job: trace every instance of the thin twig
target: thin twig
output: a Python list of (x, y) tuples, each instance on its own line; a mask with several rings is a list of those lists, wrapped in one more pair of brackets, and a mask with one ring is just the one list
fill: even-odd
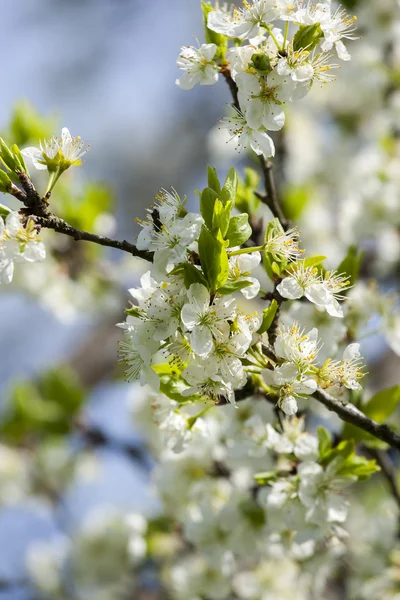
[(381, 469), (381, 474), (386, 480), (389, 486), (392, 495), (399, 509), (400, 509), (400, 494), (397, 482), (397, 478), (398, 474), (394, 464), (386, 452), (378, 449), (372, 448), (366, 448), (366, 452), (373, 458), (374, 458)]
[(269, 207), (273, 215), (278, 218), (284, 230), (289, 229), (289, 223), (284, 215), (277, 196), (275, 183), (273, 173), (273, 163), (262, 155), (259, 157), (264, 179), (264, 184), (266, 192), (266, 196), (259, 195), (258, 197)]
[(148, 454), (138, 445), (117, 440), (113, 438), (97, 427), (89, 425), (79, 421), (76, 424), (76, 428), (87, 443), (91, 446), (99, 448), (107, 448), (126, 455), (132, 460), (142, 467), (148, 470), (151, 463)]
[(77, 241), (89, 241), (103, 246), (115, 248), (129, 253), (134, 256), (150, 261), (152, 261), (153, 253), (146, 251), (138, 250), (136, 246), (125, 240), (121, 241), (79, 230), (73, 227), (63, 220), (50, 213), (46, 216), (34, 216), (33, 218), (37, 224), (44, 228), (52, 229), (57, 232), (64, 234), (71, 237)]
[(335, 412), (343, 421), (350, 423), (388, 444), (392, 447), (400, 451), (400, 436), (390, 429), (387, 425), (378, 423), (369, 418), (351, 403), (345, 404), (330, 395), (322, 389), (319, 389), (311, 396), (331, 411)]

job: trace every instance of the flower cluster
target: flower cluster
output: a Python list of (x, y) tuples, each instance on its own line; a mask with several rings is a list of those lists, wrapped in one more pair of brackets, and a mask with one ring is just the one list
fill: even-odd
[(282, 297), (292, 300), (298, 299), (304, 296), (318, 307), (326, 311), (330, 316), (342, 318), (343, 312), (338, 300), (344, 300), (343, 292), (350, 287), (350, 282), (345, 275), (327, 271), (323, 274), (315, 267), (307, 267), (304, 262), (299, 262), (298, 264), (291, 267), (289, 271), (288, 276), (284, 278), (277, 288)]
[(362, 363), (359, 351), (359, 344), (355, 343), (349, 345), (344, 351), (342, 360), (327, 359), (320, 368), (315, 364), (319, 350), (318, 331), (316, 327), (306, 334), (297, 322), (288, 327), (281, 327), (274, 344), (274, 350), (278, 361), (273, 370), (269, 368), (263, 370), (262, 374), (264, 382), (275, 393), (279, 394), (279, 406), (287, 415), (294, 415), (298, 409), (296, 398), (312, 394), (316, 391), (318, 383), (331, 392), (343, 392), (343, 387), (351, 390), (362, 389), (358, 379), (363, 378)]
[[(142, 230), (138, 238), (138, 247), (154, 252), (153, 270), (141, 277), (141, 288), (129, 290), (138, 304), (128, 311), (127, 321), (122, 325), (126, 332), (126, 340), (121, 343), (121, 358), (127, 365), (127, 375), (129, 379), (141, 378), (142, 383), (151, 383), (157, 390), (160, 386), (160, 374), (169, 372), (156, 361), (169, 365), (170, 376), (179, 376), (187, 386), (182, 391), (183, 396), (199, 395), (218, 400), (221, 396), (233, 403), (235, 390), (241, 388), (246, 381), (243, 361), (260, 324), (258, 313), (246, 314), (238, 308), (233, 292), (242, 290), (247, 299), (257, 295), (260, 288), (258, 280), (248, 276), (261, 260), (259, 252), (248, 255), (228, 257), (225, 249), (223, 255), (227, 262), (225, 275), (216, 290), (207, 268), (210, 248), (203, 245), (201, 236), (207, 235), (203, 217), (193, 213), (185, 214), (184, 203), (175, 191), (171, 193), (164, 190), (159, 194), (147, 221), (141, 223)], [(196, 258), (200, 255), (200, 265), (195, 265)], [(236, 220), (233, 216), (232, 232)]]
[(46, 255), (45, 247), (39, 236), (34, 223), (30, 218), (24, 225), (18, 213), (11, 211), (4, 220), (0, 216), (0, 283), (8, 284), (13, 280), (14, 267), (14, 263), (32, 263), (44, 260)]
[[(341, 60), (347, 61), (351, 58), (344, 44), (343, 39), (354, 40), (354, 17), (349, 17), (343, 9), (333, 11), (329, 0), (320, 3), (279, 0), (245, 0), (243, 8), (208, 7), (205, 13), (207, 24), (207, 37), (217, 43), (202, 44), (198, 49), (191, 47), (183, 47), (177, 63), (184, 75), (176, 82), (184, 90), (192, 89), (195, 84), (211, 85), (217, 82), (219, 71), (232, 78), (238, 89), (238, 96), (234, 114), (223, 119), (222, 124), (238, 142), (238, 150), (249, 146), (258, 154), (268, 156), (275, 155), (274, 143), (267, 132), (281, 130), (285, 121), (284, 104), (306, 97), (315, 81), (325, 83), (335, 79), (330, 71), (338, 66), (330, 63), (333, 48)], [(235, 40), (234, 46), (228, 47), (228, 40)], [(295, 31), (290, 35), (292, 27)]]

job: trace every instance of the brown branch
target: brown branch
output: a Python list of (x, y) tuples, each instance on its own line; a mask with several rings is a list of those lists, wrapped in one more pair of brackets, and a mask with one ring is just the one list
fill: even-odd
[(397, 481), (397, 471), (395, 466), (386, 452), (378, 449), (370, 448), (366, 448), (366, 452), (373, 458), (374, 458), (381, 469), (381, 475), (386, 479), (391, 493), (399, 509), (400, 509), (400, 494)]
[(147, 452), (139, 445), (120, 441), (111, 437), (103, 431), (97, 427), (86, 424), (80, 421), (76, 422), (76, 428), (88, 445), (97, 448), (107, 448), (126, 455), (127, 457), (146, 469), (149, 469), (150, 461)]
[(44, 198), (41, 198), (30, 179), (26, 173), (19, 173), (18, 175), (22, 190), (12, 183), (10, 193), (24, 204), (25, 208), (21, 209), (19, 212), (27, 218), (32, 218), (39, 227), (47, 228), (71, 237), (77, 241), (88, 241), (103, 246), (110, 247), (127, 252), (132, 255), (150, 261), (153, 259), (153, 253), (146, 251), (139, 250), (135, 245), (125, 240), (121, 241), (77, 229), (70, 225), (65, 221), (55, 215), (49, 210), (48, 201), (50, 194)]
[(273, 163), (262, 155), (259, 157), (264, 179), (264, 184), (266, 192), (266, 196), (259, 195), (258, 197), (268, 206), (274, 216), (278, 218), (282, 226), (286, 231), (289, 227), (289, 224), (283, 212), (277, 197), (276, 188), (273, 173)]
[(388, 444), (392, 447), (400, 451), (400, 436), (390, 429), (387, 425), (378, 423), (369, 418), (351, 403), (345, 404), (330, 395), (322, 389), (318, 389), (312, 396), (314, 398), (325, 406), (329, 410), (334, 412), (344, 421), (352, 424)]
[[(50, 213), (48, 213), (44, 216), (37, 216), (33, 215), (35, 222), (43, 228), (47, 228), (71, 237), (77, 241), (88, 241), (103, 246), (115, 248), (129, 253), (137, 257), (150, 261), (152, 261), (153, 253), (146, 251), (138, 250), (136, 246), (125, 240), (119, 241), (107, 237), (94, 234), (74, 228), (65, 221)], [(24, 210), (23, 214), (27, 214), (25, 210)]]

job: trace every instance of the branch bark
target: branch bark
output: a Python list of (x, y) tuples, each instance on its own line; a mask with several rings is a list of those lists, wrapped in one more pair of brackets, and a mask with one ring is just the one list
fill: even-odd
[(136, 246), (125, 240), (119, 241), (107, 237), (94, 234), (74, 228), (65, 221), (49, 212), (46, 216), (33, 216), (35, 222), (43, 228), (47, 228), (71, 237), (77, 241), (88, 241), (103, 246), (115, 248), (126, 252), (136, 257), (138, 257), (148, 261), (152, 261), (153, 253), (146, 251), (138, 250)]
[(400, 451), (400, 436), (390, 429), (387, 425), (378, 423), (369, 418), (351, 403), (344, 404), (320, 388), (311, 396), (330, 410), (334, 412), (344, 421), (352, 424), (393, 447)]
[(29, 178), (25, 173), (20, 173), (19, 177), (22, 190), (12, 183), (11, 194), (23, 203), (25, 207), (20, 212), (27, 218), (32, 218), (36, 224), (43, 228), (47, 228), (71, 237), (77, 241), (88, 241), (102, 246), (111, 247), (127, 252), (132, 255), (141, 258), (145, 260), (152, 261), (153, 253), (146, 251), (139, 250), (135, 245), (125, 240), (116, 240), (103, 236), (94, 234), (75, 228), (62, 219), (53, 214), (50, 210), (47, 202), (48, 198), (41, 198), (37, 192), (33, 184)]

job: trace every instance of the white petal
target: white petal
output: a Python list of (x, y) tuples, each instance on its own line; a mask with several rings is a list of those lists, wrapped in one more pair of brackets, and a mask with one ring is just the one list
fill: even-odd
[(196, 354), (203, 357), (208, 355), (212, 351), (213, 347), (213, 339), (210, 331), (207, 327), (203, 326), (196, 326), (193, 330), (190, 335), (190, 342), (193, 349)]
[(286, 277), (288, 278), (283, 279), (281, 283), (277, 287), (279, 294), (283, 297), (288, 299), (292, 299), (292, 300), (301, 298), (304, 294), (304, 290), (295, 279), (291, 277)]
[(357, 343), (353, 343), (349, 345), (348, 345), (344, 351), (343, 355), (343, 359), (347, 361), (350, 361), (356, 359), (360, 357), (360, 353), (359, 351), (360, 345)]
[(1, 262), (0, 263), (0, 283), (3, 284), (8, 284), (12, 281), (14, 269), (14, 265), (13, 261), (3, 261)]
[(298, 407), (296, 399), (292, 396), (287, 396), (280, 404), (281, 409), (286, 415), (290, 416), (296, 414), (298, 410)]

